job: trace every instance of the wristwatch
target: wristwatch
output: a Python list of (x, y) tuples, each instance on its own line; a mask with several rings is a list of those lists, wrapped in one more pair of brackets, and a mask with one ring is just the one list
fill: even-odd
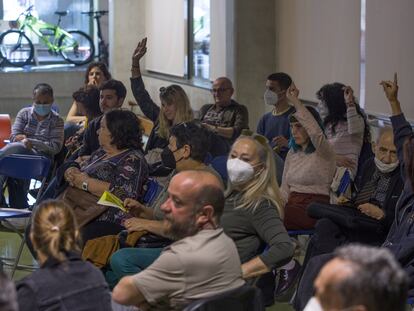
[(88, 183), (86, 180), (82, 182), (82, 190), (87, 191), (88, 191)]

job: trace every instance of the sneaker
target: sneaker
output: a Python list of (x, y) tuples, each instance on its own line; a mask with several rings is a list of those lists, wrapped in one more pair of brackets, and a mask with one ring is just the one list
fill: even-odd
[(298, 278), (300, 270), (301, 270), (301, 266), (297, 260), (294, 260), (295, 264), (294, 268), (289, 270), (281, 269), (278, 271), (279, 277), (277, 286), (274, 294), (276, 298), (282, 296), (292, 288), (295, 284)]

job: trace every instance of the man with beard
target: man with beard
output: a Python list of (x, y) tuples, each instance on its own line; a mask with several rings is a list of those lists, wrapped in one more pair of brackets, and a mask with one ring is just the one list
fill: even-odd
[(224, 196), (221, 181), (212, 173), (205, 171), (184, 171), (173, 177), (168, 188), (168, 197), (161, 207), (169, 226), (169, 233), (176, 241), (164, 250), (158, 259), (145, 270), (133, 276), (124, 277), (113, 290), (113, 301), (123, 305), (133, 305), (146, 310), (154, 306), (158, 309), (180, 310), (186, 305), (195, 300), (215, 295), (219, 293), (240, 287), (244, 284), (242, 277), (240, 260), (234, 242), (224, 234), (223, 229), (219, 227), (219, 222), (224, 206)]

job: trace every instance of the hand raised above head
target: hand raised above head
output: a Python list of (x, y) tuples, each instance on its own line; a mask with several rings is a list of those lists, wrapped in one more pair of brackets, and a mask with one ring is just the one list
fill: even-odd
[(380, 82), (380, 85), (382, 85), (384, 92), (387, 98), (390, 102), (394, 102), (398, 101), (398, 91), (399, 87), (398, 86), (398, 82), (397, 73), (394, 73), (394, 81), (389, 81), (391, 80), (386, 81), (384, 80)]
[(298, 102), (299, 100), (298, 95), (299, 97), (299, 90), (295, 85), (293, 81), (292, 83), (289, 87), (286, 92), (286, 95), (289, 101), (294, 104)]
[(349, 86), (345, 86), (341, 89), (344, 91), (344, 99), (347, 106), (354, 106), (355, 103), (354, 98), (354, 94), (353, 89)]
[(147, 42), (147, 38), (143, 38), (142, 40), (138, 42), (137, 46), (134, 51), (132, 57), (132, 65), (135, 66), (139, 66), (139, 62), (140, 60), (145, 54), (147, 50), (146, 44)]

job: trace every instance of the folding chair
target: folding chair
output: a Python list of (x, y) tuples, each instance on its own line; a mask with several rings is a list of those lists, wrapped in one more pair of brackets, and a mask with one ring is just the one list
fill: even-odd
[[(51, 161), (47, 157), (36, 155), (27, 155), (13, 154), (0, 159), (0, 174), (8, 177), (27, 180), (35, 179), (37, 181), (41, 181), (41, 187), (37, 195), (34, 207), (35, 207), (39, 198), (43, 191), (50, 167)], [(11, 276), (13, 277), (18, 266), (25, 242), (24, 234), (10, 221), (10, 219), (23, 218), (28, 218), (28, 225), (30, 222), (32, 212), (28, 210), (23, 210), (7, 208), (0, 208), (0, 221), (3, 221), (8, 224), (9, 228), (20, 236), (21, 241), (17, 255), (15, 258), (0, 258), (0, 260), (12, 261), (12, 272)]]

